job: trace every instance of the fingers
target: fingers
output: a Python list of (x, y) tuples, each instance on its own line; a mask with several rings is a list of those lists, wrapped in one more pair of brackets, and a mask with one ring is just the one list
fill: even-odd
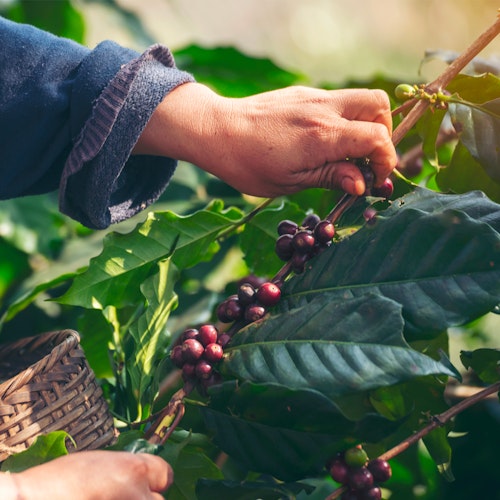
[(171, 466), (166, 461), (159, 457), (154, 455), (146, 454), (137, 454), (145, 464), (147, 468), (147, 477), (151, 491), (154, 492), (160, 493), (168, 489), (173, 482), (173, 472)]
[(364, 122), (375, 122), (385, 126), (390, 135), (392, 132), (392, 118), (389, 98), (386, 92), (379, 89), (343, 89), (334, 91), (338, 100), (337, 107), (342, 117), (348, 120), (352, 120)]

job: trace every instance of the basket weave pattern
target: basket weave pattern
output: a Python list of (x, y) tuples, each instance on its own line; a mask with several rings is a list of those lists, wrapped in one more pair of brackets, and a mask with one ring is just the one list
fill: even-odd
[(112, 418), (101, 390), (79, 344), (80, 339), (78, 333), (72, 330), (63, 330), (23, 339), (0, 347), (0, 389), (0, 461), (5, 460), (11, 453), (21, 451), (29, 447), (38, 435), (64, 429), (71, 436), (75, 444), (67, 440), (68, 452), (95, 449), (111, 444), (116, 436)]

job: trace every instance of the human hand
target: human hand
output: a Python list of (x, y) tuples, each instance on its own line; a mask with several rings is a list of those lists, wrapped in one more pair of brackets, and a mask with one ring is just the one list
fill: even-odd
[[(153, 455), (99, 450), (97, 451), (84, 451), (67, 455), (8, 477), (14, 481), (18, 491), (17, 499), (36, 500), (65, 500), (69, 498), (73, 500), (129, 500), (163, 499), (161, 492), (166, 490), (173, 481), (173, 473), (171, 467), (161, 458)], [(0, 480), (0, 492), (2, 483)]]
[(362, 195), (365, 191), (364, 179), (359, 169), (347, 159), (368, 158), (375, 175), (375, 186), (381, 185), (397, 164), (396, 152), (391, 140), (392, 122), (389, 99), (382, 90), (350, 89), (328, 91), (304, 87), (291, 87), (239, 99), (223, 98), (199, 83), (188, 83), (178, 87), (167, 96), (157, 109), (139, 142), (135, 152), (163, 155), (190, 162), (217, 176), (243, 193), (259, 196), (272, 197), (291, 193), (312, 187), (339, 188), (353, 195)]

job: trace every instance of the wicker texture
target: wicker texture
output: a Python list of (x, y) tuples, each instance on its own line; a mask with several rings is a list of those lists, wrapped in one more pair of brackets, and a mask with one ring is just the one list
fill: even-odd
[(38, 435), (58, 430), (63, 430), (70, 434), (76, 446), (68, 439), (67, 446), (69, 451), (101, 448), (112, 443), (116, 436), (112, 418), (99, 386), (80, 346), (78, 333), (72, 330), (63, 330), (23, 339), (0, 347), (0, 430), (0, 461), (4, 460), (11, 454), (28, 448)]

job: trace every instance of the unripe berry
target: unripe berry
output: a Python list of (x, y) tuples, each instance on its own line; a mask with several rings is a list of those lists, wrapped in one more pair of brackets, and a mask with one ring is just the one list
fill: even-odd
[(369, 207), (364, 210), (363, 215), (364, 218), (368, 226), (369, 225), (373, 225), (376, 223), (377, 217), (377, 211), (374, 207)]
[(346, 464), (350, 467), (363, 467), (368, 460), (367, 454), (364, 449), (358, 447), (354, 447), (346, 450), (344, 454), (344, 459)]
[(275, 305), (279, 302), (281, 295), (281, 291), (279, 287), (274, 283), (270, 282), (266, 282), (260, 286), (256, 293), (257, 299), (262, 305), (271, 307)]
[(314, 213), (307, 215), (304, 219), (302, 223), (302, 227), (306, 229), (313, 230), (320, 221), (320, 217), (317, 214)]
[(321, 220), (316, 226), (314, 230), (314, 235), (316, 240), (320, 243), (327, 243), (331, 241), (335, 234), (335, 227), (331, 222), (326, 220)]
[(373, 196), (380, 197), (388, 199), (392, 196), (394, 190), (394, 186), (392, 181), (390, 178), (386, 178), (381, 186), (375, 187), (372, 188), (371, 193)]
[(246, 308), (245, 313), (245, 319), (250, 322), (258, 321), (259, 320), (264, 317), (267, 311), (264, 307), (257, 304), (253, 304)]
[(357, 468), (352, 468), (349, 473), (348, 482), (349, 487), (354, 490), (363, 490), (368, 489), (373, 487), (374, 483), (373, 475), (371, 473), (366, 467), (359, 467)]
[(195, 368), (196, 377), (199, 379), (203, 380), (208, 379), (212, 375), (213, 369), (212, 365), (207, 361), (202, 359), (197, 362)]
[(185, 362), (189, 363), (197, 361), (202, 355), (204, 351), (204, 347), (198, 340), (194, 339), (187, 339), (181, 344), (182, 350), (182, 355)]
[(282, 234), (276, 241), (275, 247), (275, 251), (278, 257), (279, 258), (284, 261), (288, 261), (292, 256), (294, 252), (293, 246), (292, 244), (293, 240), (293, 236), (289, 234)]
[(395, 95), (397, 99), (402, 100), (407, 100), (416, 96), (416, 90), (414, 86), (407, 84), (399, 84), (395, 89)]
[(392, 470), (390, 464), (385, 460), (378, 458), (376, 458), (369, 461), (367, 465), (368, 470), (372, 473), (375, 482), (382, 483), (390, 479), (392, 475)]
[(311, 252), (316, 242), (314, 237), (311, 231), (307, 230), (300, 230), (293, 236), (292, 243), (294, 249), (299, 253), (303, 254), (307, 254)]
[(256, 296), (256, 290), (254, 286), (249, 283), (244, 283), (239, 286), (237, 293), (240, 304), (244, 306), (251, 304), (255, 302)]
[(214, 326), (216, 325), (208, 324), (200, 326), (197, 340), (205, 347), (210, 344), (217, 342), (218, 334), (218, 329)]
[(203, 356), (208, 362), (213, 363), (217, 363), (222, 359), (223, 355), (223, 349), (221, 345), (217, 343), (211, 343), (206, 346), (204, 352)]
[(289, 220), (282, 220), (278, 225), (277, 229), (278, 235), (281, 235), (288, 234), (292, 235), (296, 233), (298, 229), (298, 225), (294, 222)]

